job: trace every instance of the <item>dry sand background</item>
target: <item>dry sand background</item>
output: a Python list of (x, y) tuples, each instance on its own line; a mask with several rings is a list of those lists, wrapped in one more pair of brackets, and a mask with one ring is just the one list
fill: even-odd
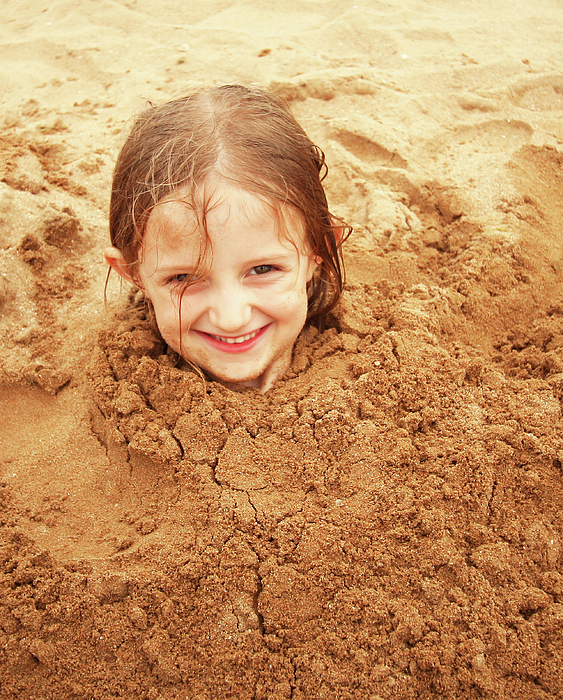
[[(1, 450), (0, 699), (263, 699), (520, 698), (544, 700), (563, 697), (563, 456), (561, 408), (563, 397), (562, 169), (563, 151), (563, 6), (559, 0), (338, 1), (4, 0), (0, 28), (0, 430)], [(325, 149), (331, 169), (328, 188), (333, 208), (357, 229), (348, 246), (349, 287), (329, 330), (301, 338), (289, 377), (265, 397), (229, 391), (180, 369), (114, 280), (107, 293), (116, 318), (104, 309), (106, 214), (112, 166), (127, 122), (148, 100), (163, 101), (199, 84), (251, 81), (280, 91), (313, 139)]]

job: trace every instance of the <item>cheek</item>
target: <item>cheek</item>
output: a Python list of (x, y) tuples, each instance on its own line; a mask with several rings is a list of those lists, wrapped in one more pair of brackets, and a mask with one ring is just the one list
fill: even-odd
[(172, 320), (177, 323), (180, 316), (180, 304), (181, 306), (181, 318), (189, 317), (190, 313), (189, 309), (184, 298), (167, 290), (154, 290), (146, 289), (145, 294), (150, 300), (153, 306), (157, 318), (161, 318), (163, 322), (169, 323)]
[[(153, 309), (156, 322), (160, 332), (163, 337), (169, 344), (174, 337), (178, 337), (180, 330), (180, 317), (179, 308), (177, 304), (173, 302), (169, 295), (152, 294), (145, 292), (152, 304)], [(183, 326), (185, 313), (182, 309), (181, 317)]]
[(298, 289), (294, 289), (281, 300), (277, 307), (278, 317), (290, 325), (302, 325), (306, 317), (308, 308), (308, 300), (306, 286), (304, 283)]

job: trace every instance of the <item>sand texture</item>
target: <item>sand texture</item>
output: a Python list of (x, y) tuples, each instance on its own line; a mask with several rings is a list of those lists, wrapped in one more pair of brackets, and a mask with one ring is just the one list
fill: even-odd
[[(236, 2), (232, 0), (5, 0), (0, 27), (0, 700), (29, 700), (352, 700), (555, 700), (563, 697), (563, 10), (560, 0), (425, 0), (305, 0)], [(254, 83), (274, 89), (288, 100), (296, 117), (328, 156), (330, 205), (356, 229), (347, 246), (347, 291), (324, 332), (307, 329), (299, 339), (287, 378), (264, 396), (203, 382), (164, 347), (139, 302), (112, 276), (104, 305), (106, 224), (112, 166), (130, 120), (148, 101), (165, 101), (197, 86), (229, 82)]]

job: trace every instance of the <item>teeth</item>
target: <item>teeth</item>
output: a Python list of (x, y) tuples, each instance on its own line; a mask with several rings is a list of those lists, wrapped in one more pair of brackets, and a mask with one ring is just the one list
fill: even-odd
[(249, 334), (235, 338), (225, 337), (213, 335), (210, 336), (219, 341), (224, 342), (228, 344), (237, 344), (242, 343), (253, 338), (258, 334), (259, 330), (258, 330)]

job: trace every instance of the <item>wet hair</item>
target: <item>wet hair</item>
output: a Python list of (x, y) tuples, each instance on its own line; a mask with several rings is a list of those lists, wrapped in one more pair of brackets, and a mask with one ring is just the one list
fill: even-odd
[[(344, 222), (330, 214), (322, 182), (327, 173), (324, 154), (308, 137), (280, 98), (262, 89), (236, 85), (227, 85), (197, 92), (162, 105), (150, 106), (136, 120), (121, 150), (114, 170), (109, 219), (112, 245), (119, 249), (134, 273), (149, 216), (155, 206), (180, 188), (194, 196), (211, 176), (221, 178), (255, 195), (273, 207), (283, 225), (283, 207), (288, 205), (297, 212), (304, 226), (306, 243), (320, 265), (308, 285), (308, 320), (321, 317), (335, 306), (342, 293), (344, 274), (341, 245), (351, 230)], [(205, 233), (206, 205), (202, 203), (196, 212), (201, 228)]]

